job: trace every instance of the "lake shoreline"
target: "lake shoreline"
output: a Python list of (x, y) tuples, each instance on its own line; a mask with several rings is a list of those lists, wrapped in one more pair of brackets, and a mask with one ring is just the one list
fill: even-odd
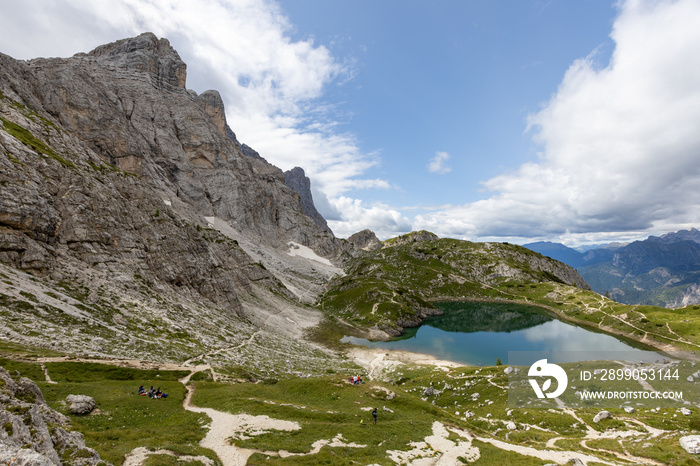
[[(385, 352), (388, 359), (396, 359), (394, 353), (414, 353), (416, 358), (441, 360), (469, 366), (492, 366), (497, 360), (508, 361), (510, 357), (509, 352), (547, 352), (567, 358), (573, 353), (596, 351), (612, 353), (625, 351), (655, 354), (662, 357), (668, 352), (679, 351), (671, 345), (649, 344), (630, 338), (616, 329), (602, 328), (592, 323), (569, 317), (553, 308), (528, 301), (499, 299), (437, 299), (432, 302), (443, 311), (442, 315), (425, 319), (421, 326), (407, 330), (402, 336), (390, 340), (380, 339), (374, 340), (346, 334), (341, 341), (355, 348)], [(405, 355), (399, 359), (408, 359)]]
[(441, 359), (429, 354), (403, 350), (396, 350), (381, 348), (373, 348), (361, 345), (353, 344), (351, 348), (343, 352), (354, 362), (365, 369), (370, 380), (378, 379), (385, 371), (390, 370), (404, 364), (411, 364), (436, 367), (444, 370), (448, 370), (452, 368), (477, 366), (476, 365)]
[(460, 302), (503, 303), (514, 304), (537, 307), (544, 310), (553, 317), (560, 321), (572, 323), (583, 328), (587, 328), (622, 340), (627, 340), (643, 347), (647, 350), (657, 351), (664, 353), (687, 351), (677, 347), (670, 343), (663, 343), (647, 337), (639, 337), (632, 333), (625, 333), (607, 326), (597, 325), (595, 323), (569, 316), (557, 309), (547, 305), (530, 301), (506, 299), (457, 298), (447, 298), (433, 298), (428, 301), (432, 303), (449, 302)]

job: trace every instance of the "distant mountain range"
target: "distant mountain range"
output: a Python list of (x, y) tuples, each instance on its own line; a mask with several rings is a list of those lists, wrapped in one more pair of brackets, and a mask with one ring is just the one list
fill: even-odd
[(523, 245), (530, 249), (574, 267), (596, 292), (609, 295), (613, 299), (624, 304), (647, 304), (672, 308), (700, 303), (700, 230), (692, 228), (657, 236), (652, 236), (642, 241), (637, 241), (624, 245), (610, 245), (582, 252), (559, 243), (539, 242)]

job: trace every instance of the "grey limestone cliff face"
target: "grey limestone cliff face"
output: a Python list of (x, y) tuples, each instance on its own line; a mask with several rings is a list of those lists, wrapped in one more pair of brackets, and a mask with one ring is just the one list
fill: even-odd
[(0, 262), (60, 281), (65, 279), (91, 281), (92, 273), (131, 287), (136, 279), (151, 287), (169, 287), (178, 292), (202, 297), (234, 314), (241, 315), (240, 295), (259, 285), (282, 296), (292, 296), (273, 274), (252, 258), (233, 241), (208, 228), (205, 216), (219, 217), (252, 241), (284, 249), (290, 240), (310, 247), (328, 258), (340, 253), (339, 240), (303, 213), (298, 194), (284, 184), (284, 172), (264, 161), (244, 156), (230, 134), (219, 92), (208, 91), (199, 95), (185, 88), (186, 66), (167, 41), (145, 33), (136, 38), (122, 40), (70, 58), (40, 59), (21, 62), (0, 53)]
[(186, 66), (167, 40), (146, 33), (136, 37), (101, 46), (91, 52), (64, 59), (36, 59), (19, 65), (34, 83), (15, 94), (32, 109), (37, 104), (57, 121), (61, 127), (78, 138), (107, 162), (124, 171), (138, 175), (158, 188), (172, 193), (204, 216), (214, 216), (230, 222), (237, 230), (259, 237), (260, 241), (279, 247), (292, 240), (318, 249), (321, 254), (332, 255), (335, 251), (334, 237), (303, 212), (298, 196), (284, 185), (284, 173), (269, 164), (258, 163), (243, 155), (239, 146), (230, 138), (222, 100), (217, 91), (208, 91), (199, 95), (185, 88)]
[(127, 40), (122, 40), (100, 46), (90, 52), (87, 56), (96, 58), (98, 63), (104, 66), (127, 72), (134, 71), (146, 73), (150, 76), (152, 84), (158, 88), (168, 86), (184, 89), (186, 81), (186, 65), (165, 38), (159, 39), (152, 33), (144, 33), (137, 37)]
[(327, 232), (331, 231), (322, 215), (318, 212), (314, 204), (311, 189), (311, 184), (310, 180), (305, 174), (304, 170), (299, 167), (296, 167), (284, 173), (284, 179), (285, 185), (293, 190), (299, 195), (302, 212), (306, 215), (313, 219), (316, 224)]
[(274, 278), (260, 269), (235, 243), (217, 241), (214, 232), (203, 232), (197, 212), (169, 192), (157, 189), (149, 181), (109, 166), (97, 155), (54, 123), (16, 101), (3, 96), (0, 100), (0, 223), (0, 261), (60, 281), (75, 276), (87, 276), (91, 271), (106, 276), (112, 281), (131, 281), (135, 275), (174, 287), (193, 291), (216, 304), (224, 305), (234, 314), (240, 313), (239, 293), (248, 291), (252, 278), (273, 284)]

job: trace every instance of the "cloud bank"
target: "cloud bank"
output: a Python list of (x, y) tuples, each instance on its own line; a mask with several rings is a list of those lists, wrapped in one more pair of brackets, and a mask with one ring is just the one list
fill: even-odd
[(381, 240), (411, 231), (412, 227), (411, 220), (396, 210), (387, 205), (379, 203), (368, 207), (360, 200), (342, 196), (333, 204), (342, 214), (342, 220), (328, 221), (329, 227), (339, 236), (346, 237), (354, 233), (368, 228), (374, 231)]
[(414, 228), (428, 228), (443, 235), (472, 238), (495, 237), (563, 237), (593, 240), (624, 232), (667, 231), (695, 224), (700, 220), (700, 49), (700, 3), (693, 0), (660, 1), (656, 0), (629, 0), (622, 3), (611, 34), (616, 46), (609, 63), (601, 67), (596, 63), (595, 54), (575, 61), (569, 68), (556, 92), (540, 111), (528, 118), (528, 128), (542, 149), (538, 160), (484, 182), (484, 188), (491, 194), (487, 199), (415, 217)]

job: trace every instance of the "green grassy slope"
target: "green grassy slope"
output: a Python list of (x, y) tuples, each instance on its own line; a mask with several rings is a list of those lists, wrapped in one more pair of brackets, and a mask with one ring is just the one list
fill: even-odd
[[(268, 384), (195, 382), (194, 405), (234, 414), (244, 414), (297, 422), (300, 429), (288, 431), (244, 429), (231, 433), (235, 445), (255, 451), (247, 464), (396, 464), (390, 457), (411, 452), (427, 459), (439, 457), (438, 445), (446, 443), (436, 437), (436, 422), (447, 428), (447, 440), (456, 446), (469, 444), (479, 450), (478, 464), (546, 464), (544, 460), (506, 449), (514, 446), (528, 447), (538, 451), (577, 452), (620, 464), (650, 463), (671, 464), (698, 464), (679, 446), (678, 438), (700, 428), (700, 417), (678, 415), (675, 405), (656, 412), (645, 407), (630, 415), (619, 409), (610, 409), (614, 417), (597, 424), (591, 421), (600, 408), (594, 406), (569, 412), (557, 409), (508, 409), (508, 378), (501, 367), (460, 367), (443, 370), (422, 366), (400, 365), (383, 376), (383, 381), (370, 381), (361, 385), (350, 385), (342, 374), (311, 378), (291, 378)], [(0, 361), (7, 369), (36, 377), (49, 405), (69, 416), (75, 429), (83, 432), (87, 445), (98, 450), (103, 459), (119, 465), (133, 448), (144, 446), (151, 450), (168, 449), (177, 457), (158, 455), (149, 457), (147, 464), (202, 464), (184, 460), (182, 455), (204, 455), (219, 463), (215, 453), (198, 445), (207, 432), (208, 416), (185, 411), (182, 405), (185, 388), (176, 380), (183, 372), (127, 369), (108, 365), (64, 362), (44, 364), (56, 384), (41, 383), (43, 371), (35, 361), (18, 362), (7, 359)], [(69, 415), (63, 401), (71, 393), (87, 394), (95, 398), (98, 410), (89, 416)], [(166, 400), (153, 400), (135, 394), (138, 384), (149, 385), (156, 382), (172, 395)], [(369, 408), (379, 408), (378, 424), (373, 426)], [(648, 430), (646, 426), (664, 430), (660, 436)], [(490, 442), (504, 442), (506, 450)], [(620, 459), (629, 455), (636, 457), (637, 461)], [(330, 445), (335, 438), (343, 445)], [(506, 428), (512, 422), (516, 429)]]
[[(32, 378), (39, 386), (49, 406), (68, 416), (71, 421), (73, 429), (82, 433), (87, 445), (97, 450), (103, 460), (119, 466), (124, 460), (124, 456), (137, 447), (170, 450), (179, 454), (204, 455), (216, 460), (216, 454), (201, 447), (197, 444), (207, 434), (204, 425), (207, 418), (203, 415), (185, 411), (181, 405), (187, 390), (176, 380), (189, 372), (174, 371), (140, 370), (103, 364), (68, 362), (43, 364), (53, 383), (44, 382), (44, 371), (39, 363), (28, 360), (24, 362), (0, 357), (0, 365), (12, 373)], [(89, 395), (95, 399), (98, 408), (89, 415), (74, 415), (69, 413), (65, 398), (71, 394)], [(138, 385), (157, 386), (169, 394), (168, 398), (155, 400), (137, 394)]]
[(700, 305), (675, 310), (649, 306), (634, 306), (619, 304), (591, 291), (567, 283), (572, 283), (571, 268), (519, 246), (502, 243), (475, 243), (451, 239), (435, 239), (426, 241), (404, 241), (399, 244), (368, 253), (350, 262), (346, 275), (332, 281), (319, 303), (329, 319), (325, 335), (326, 340), (331, 339), (328, 329), (336, 328), (338, 332), (367, 336), (369, 329), (377, 329), (394, 336), (402, 333), (403, 328), (419, 325), (426, 316), (440, 312), (430, 303), (438, 301), (463, 300), (485, 300), (518, 302), (539, 305), (561, 319), (593, 327), (659, 348), (685, 350), (700, 348)]

